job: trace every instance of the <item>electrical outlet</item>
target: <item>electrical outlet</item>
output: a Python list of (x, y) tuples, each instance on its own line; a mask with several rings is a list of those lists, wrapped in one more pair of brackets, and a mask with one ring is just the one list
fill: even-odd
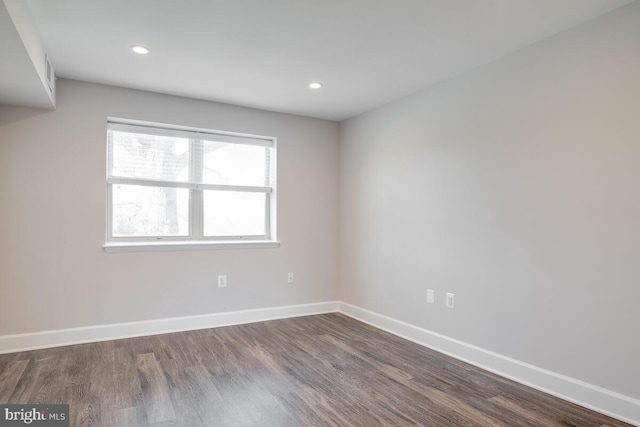
[(453, 309), (454, 307), (454, 294), (452, 293), (446, 293), (446, 307), (449, 308)]
[(435, 297), (435, 293), (434, 290), (430, 289), (428, 289), (427, 292), (427, 298), (426, 302), (430, 304), (434, 304)]
[(218, 287), (227, 287), (227, 276), (225, 275), (218, 275)]
[(287, 276), (287, 283), (293, 283), (294, 281), (294, 274), (293, 272), (289, 272)]

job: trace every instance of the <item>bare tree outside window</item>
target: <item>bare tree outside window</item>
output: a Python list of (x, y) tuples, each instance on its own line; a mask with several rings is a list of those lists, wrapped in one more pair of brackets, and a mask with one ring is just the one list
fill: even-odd
[[(113, 188), (113, 235), (118, 236), (188, 236), (188, 190), (175, 188), (130, 185), (118, 184)], [(119, 176), (125, 176), (172, 181), (187, 181), (189, 161), (189, 140), (120, 132), (112, 135), (113, 140), (113, 163)]]

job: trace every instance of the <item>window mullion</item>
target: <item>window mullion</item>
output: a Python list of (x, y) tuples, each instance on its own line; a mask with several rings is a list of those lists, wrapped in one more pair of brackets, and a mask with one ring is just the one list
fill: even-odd
[[(203, 237), (203, 191), (197, 188), (190, 190), (190, 216), (191, 238), (194, 240), (201, 240)], [(198, 183), (202, 182), (202, 165), (203, 161), (202, 156), (202, 140), (192, 139), (190, 141), (190, 156), (191, 161), (190, 166), (190, 181)]]

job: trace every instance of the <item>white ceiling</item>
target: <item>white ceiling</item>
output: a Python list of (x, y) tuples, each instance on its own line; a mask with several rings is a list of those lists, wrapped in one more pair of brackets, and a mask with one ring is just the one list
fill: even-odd
[[(632, 0), (249, 0), (29, 0), (38, 28), (58, 76), (329, 119), (342, 120), (379, 106), (501, 57), (508, 53), (603, 14)], [(134, 43), (150, 47), (151, 53), (145, 56), (135, 55), (129, 49)], [(322, 90), (314, 91), (306, 86), (314, 79), (324, 83)]]

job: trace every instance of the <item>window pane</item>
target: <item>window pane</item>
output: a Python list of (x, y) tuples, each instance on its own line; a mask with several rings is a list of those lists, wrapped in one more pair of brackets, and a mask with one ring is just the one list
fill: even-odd
[(265, 223), (266, 193), (215, 191), (204, 191), (204, 236), (232, 236), (255, 235), (261, 236), (266, 234)]
[(203, 157), (203, 182), (208, 184), (229, 185), (265, 186), (269, 185), (267, 176), (268, 148), (259, 146), (233, 144), (211, 141), (202, 141)]
[(189, 236), (189, 190), (184, 189), (117, 184), (112, 187), (113, 192), (112, 201), (113, 205), (112, 232), (114, 237), (149, 237), (172, 236)]
[(117, 131), (109, 131), (109, 141), (111, 145), (112, 155), (110, 170), (111, 176), (177, 181), (187, 181), (189, 177), (188, 171), (189, 159), (189, 139), (150, 135)]

